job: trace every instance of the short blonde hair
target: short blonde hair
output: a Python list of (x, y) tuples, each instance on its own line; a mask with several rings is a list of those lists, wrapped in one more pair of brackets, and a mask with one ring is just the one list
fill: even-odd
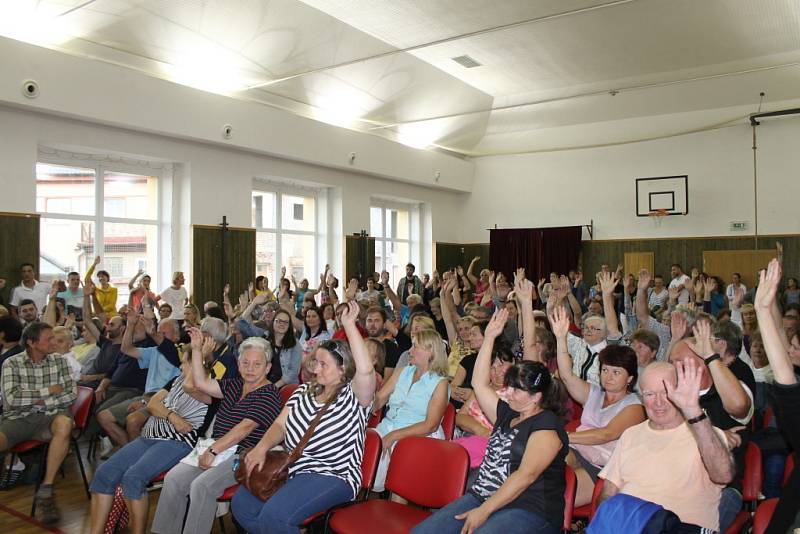
[(8, 310), (5, 306), (1, 305), (0, 306), (0, 317), (7, 316), (9, 315), (9, 311)]
[(441, 337), (437, 331), (430, 329), (426, 329), (418, 332), (414, 335), (415, 344), (424, 349), (431, 351), (431, 358), (429, 367), (429, 371), (437, 375), (445, 377), (448, 376), (448, 368), (447, 355), (444, 343)]

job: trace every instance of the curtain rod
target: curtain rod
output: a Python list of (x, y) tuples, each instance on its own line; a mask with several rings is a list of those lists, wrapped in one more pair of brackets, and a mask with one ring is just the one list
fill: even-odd
[(512, 230), (520, 229), (541, 230), (553, 228), (570, 227), (578, 226), (586, 229), (592, 241), (593, 237), (593, 219), (591, 219), (590, 223), (586, 224), (576, 225), (568, 225), (557, 227), (544, 227), (522, 228), (498, 228), (496, 224), (494, 228), (485, 228), (489, 231), (494, 230)]

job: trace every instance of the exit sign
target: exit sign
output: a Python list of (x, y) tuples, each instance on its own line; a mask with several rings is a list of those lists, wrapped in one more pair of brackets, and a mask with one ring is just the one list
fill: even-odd
[(733, 231), (746, 231), (748, 226), (746, 221), (731, 221), (730, 224), (730, 230)]

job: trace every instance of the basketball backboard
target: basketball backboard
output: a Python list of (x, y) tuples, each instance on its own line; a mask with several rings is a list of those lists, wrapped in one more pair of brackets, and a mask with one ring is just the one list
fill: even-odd
[(688, 175), (678, 176), (640, 178), (636, 179), (636, 206), (637, 216), (642, 217), (650, 216), (652, 212), (662, 211), (669, 215), (688, 215)]

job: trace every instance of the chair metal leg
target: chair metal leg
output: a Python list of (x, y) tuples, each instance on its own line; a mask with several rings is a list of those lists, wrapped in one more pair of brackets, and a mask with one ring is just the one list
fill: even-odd
[(87, 498), (91, 498), (89, 490), (89, 486), (79, 448), (77, 439), (72, 438), (72, 446), (74, 447), (76, 456), (79, 466), (80, 471), (83, 481)]

